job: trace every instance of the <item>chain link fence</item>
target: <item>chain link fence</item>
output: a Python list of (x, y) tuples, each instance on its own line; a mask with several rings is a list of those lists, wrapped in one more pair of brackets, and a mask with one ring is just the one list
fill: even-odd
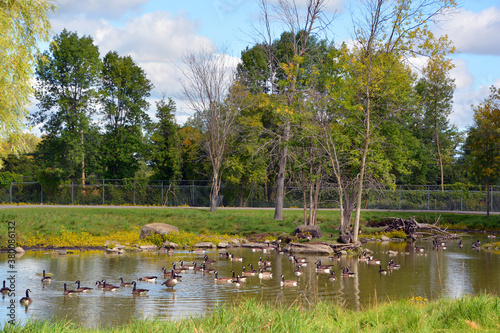
[[(141, 180), (86, 180), (85, 183), (75, 181), (50, 188), (44, 188), (37, 182), (11, 183), (10, 187), (0, 190), (0, 202), (7, 203), (78, 205), (132, 205), (209, 207), (211, 186), (209, 181), (180, 181), (176, 182)], [(363, 194), (363, 209), (415, 210), (476, 211), (486, 211), (486, 189), (480, 186), (468, 187), (448, 186), (442, 192), (440, 186), (426, 185), (401, 185), (394, 189), (366, 189)], [(228, 207), (275, 207), (275, 188), (257, 187), (248, 188), (242, 187), (222, 186), (219, 199), (220, 205)], [(284, 204), (285, 208), (302, 207), (304, 194), (301, 188), (287, 187)], [(338, 208), (338, 194), (334, 188), (322, 192), (319, 202), (320, 208)], [(489, 205), (492, 212), (500, 212), (500, 187), (491, 187)], [(305, 195), (309, 199), (309, 192)]]

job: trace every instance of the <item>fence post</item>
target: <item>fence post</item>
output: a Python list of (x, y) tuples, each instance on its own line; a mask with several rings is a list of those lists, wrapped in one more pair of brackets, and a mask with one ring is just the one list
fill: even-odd
[(493, 187), (492, 185), (490, 192), (490, 211), (493, 212)]
[(460, 211), (463, 211), (463, 187), (461, 187), (461, 199), (460, 197), (461, 201), (461, 207)]
[(43, 186), (41, 186), (41, 204), (43, 204)]
[(253, 187), (251, 190), (250, 200), (251, 198), (251, 203), (250, 207), (253, 207)]
[(74, 181), (72, 178), (71, 187), (71, 204), (74, 205)]
[(105, 203), (105, 181), (103, 178), (102, 183), (102, 204), (104, 207)]
[(13, 183), (11, 180), (10, 189), (9, 195), (10, 199), (10, 203), (12, 204), (12, 183)]
[(135, 207), (135, 203), (136, 199), (135, 201), (136, 191), (136, 181), (134, 178), (133, 187), (133, 204)]
[(430, 187), (428, 184), (428, 210), (430, 210)]
[(191, 189), (192, 201), (191, 206), (195, 206), (194, 199), (194, 181), (193, 179)]
[(161, 182), (161, 201), (160, 203), (162, 207), (164, 205), (163, 196), (163, 179)]

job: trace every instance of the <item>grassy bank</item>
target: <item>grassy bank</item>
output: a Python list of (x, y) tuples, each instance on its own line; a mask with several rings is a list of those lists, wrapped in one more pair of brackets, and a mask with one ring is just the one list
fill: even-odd
[[(7, 243), (7, 223), (14, 220), (16, 224), (16, 239), (20, 246), (103, 246), (106, 240), (114, 240), (124, 243), (140, 243), (138, 237), (141, 226), (150, 223), (167, 223), (175, 226), (185, 233), (178, 236), (188, 241), (191, 235), (237, 235), (243, 237), (261, 234), (275, 235), (292, 233), (296, 226), (303, 223), (303, 210), (285, 210), (283, 222), (273, 220), (274, 210), (240, 209), (221, 209), (212, 215), (207, 209), (157, 208), (110, 208), (48, 207), (20, 208), (8, 208), (0, 210), (0, 228), (6, 232), (0, 232), (0, 247), (5, 247)], [(426, 213), (384, 212), (362, 211), (361, 219), (364, 232), (378, 230), (374, 228), (364, 227), (368, 224), (375, 224), (389, 217), (397, 217), (408, 218), (414, 215), (418, 221), (433, 222), (439, 217), (444, 226), (457, 229), (482, 230), (491, 230), (500, 229), (500, 215), (493, 215), (488, 218), (483, 215), (446, 214)], [(318, 214), (318, 222), (327, 238), (332, 234), (336, 237), (339, 220), (339, 211), (321, 210)], [(193, 242), (200, 239), (192, 238)]]
[(70, 322), (54, 322), (45, 321), (31, 322), (23, 326), (7, 326), (1, 331), (6, 333), (15, 332), (70, 332), (197, 332), (356, 332), (360, 331), (367, 332), (466, 332), (470, 331), (493, 332), (500, 332), (500, 298), (487, 294), (476, 296), (468, 296), (453, 300), (443, 299), (433, 302), (428, 302), (418, 297), (410, 299), (373, 305), (360, 311), (347, 310), (340, 305), (323, 301), (305, 308), (297, 303), (287, 308), (283, 308), (275, 305), (263, 304), (253, 300), (241, 301), (236, 304), (218, 307), (210, 314), (203, 317), (191, 318), (175, 321), (145, 320), (135, 320), (121, 327), (94, 329), (84, 328)]

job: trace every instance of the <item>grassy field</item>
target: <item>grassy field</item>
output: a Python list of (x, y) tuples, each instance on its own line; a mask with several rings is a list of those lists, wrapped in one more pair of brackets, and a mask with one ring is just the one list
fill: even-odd
[(45, 321), (31, 322), (25, 325), (6, 325), (1, 332), (7, 333), (16, 332), (36, 332), (43, 333), (66, 332), (70, 333), (97, 332), (214, 332), (363, 332), (466, 332), (474, 331), (500, 332), (500, 299), (494, 295), (482, 294), (477, 296), (466, 296), (459, 299), (443, 299), (433, 302), (428, 302), (424, 299), (418, 298), (375, 304), (359, 311), (347, 310), (342, 305), (324, 301), (305, 307), (297, 303), (285, 308), (274, 305), (264, 304), (251, 300), (243, 300), (231, 305), (221, 305), (210, 314), (203, 317), (189, 318), (176, 321), (144, 320), (134, 320), (126, 325), (119, 327), (95, 329), (85, 328), (70, 322), (55, 322)]
[[(139, 242), (138, 236), (141, 226), (150, 223), (167, 223), (177, 227), (184, 233), (184, 238), (194, 235), (236, 235), (242, 237), (265, 234), (272, 236), (292, 233), (296, 226), (303, 223), (303, 210), (285, 210), (283, 222), (273, 220), (274, 210), (242, 209), (221, 209), (212, 214), (207, 209), (159, 208), (98, 208), (76, 207), (26, 207), (0, 209), (0, 228), (6, 232), (0, 232), (0, 247), (5, 247), (7, 243), (7, 223), (15, 220), (16, 227), (15, 232), (17, 242), (22, 246), (103, 246), (106, 239), (130, 243)], [(446, 213), (440, 214), (425, 212), (419, 213), (366, 211), (361, 214), (363, 232), (375, 232), (377, 228), (366, 227), (367, 224), (376, 224), (390, 217), (408, 218), (414, 215), (418, 221), (434, 222), (438, 217), (443, 227), (461, 230), (500, 230), (500, 215), (493, 215), (488, 218), (484, 215), (475, 214), (471, 215)], [(318, 222), (325, 237), (329, 239), (331, 234), (336, 238), (339, 221), (339, 211), (321, 210), (318, 214)]]

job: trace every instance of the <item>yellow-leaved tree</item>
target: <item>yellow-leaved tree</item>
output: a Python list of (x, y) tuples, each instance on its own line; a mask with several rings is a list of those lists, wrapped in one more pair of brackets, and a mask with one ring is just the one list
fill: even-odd
[(33, 92), (32, 83), (34, 56), (38, 50), (37, 46), (40, 41), (48, 41), (51, 29), (48, 14), (55, 9), (51, 1), (43, 0), (0, 0), (0, 141), (9, 143), (0, 145), (0, 157), (10, 153), (4, 148), (9, 146), (13, 153), (22, 151), (24, 144), (22, 132), (25, 125), (25, 120), (28, 113), (27, 107)]

